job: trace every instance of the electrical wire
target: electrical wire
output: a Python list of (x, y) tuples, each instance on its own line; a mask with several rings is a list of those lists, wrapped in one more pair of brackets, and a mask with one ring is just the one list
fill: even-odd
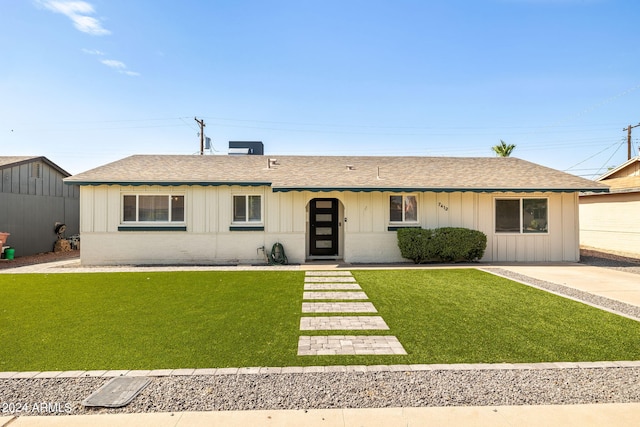
[(619, 148), (624, 142), (624, 140), (620, 141), (622, 142), (617, 142), (608, 146), (602, 150), (587, 158), (564, 170), (565, 171), (569, 171), (573, 169), (575, 167), (580, 165), (602, 153), (608, 150), (613, 147), (617, 144), (619, 150)]
[(600, 175), (601, 170), (607, 167), (607, 165), (609, 162), (613, 157), (620, 149), (624, 144), (625, 141), (622, 141), (614, 152), (607, 160), (603, 165), (597, 172), (596, 175)]

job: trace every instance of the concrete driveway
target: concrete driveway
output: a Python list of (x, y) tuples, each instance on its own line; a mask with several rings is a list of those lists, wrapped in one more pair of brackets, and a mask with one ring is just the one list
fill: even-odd
[(502, 269), (534, 278), (570, 287), (586, 292), (640, 307), (640, 275), (607, 268), (590, 266), (572, 263), (557, 265), (519, 265), (499, 266)]

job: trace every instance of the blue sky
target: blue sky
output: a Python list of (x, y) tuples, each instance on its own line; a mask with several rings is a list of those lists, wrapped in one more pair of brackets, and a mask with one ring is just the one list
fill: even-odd
[[(198, 127), (193, 117), (203, 118), (217, 154), (226, 154), (229, 140), (263, 140), (266, 154), (492, 156), (491, 147), (503, 140), (516, 145), (513, 156), (588, 177), (627, 161), (625, 126), (640, 123), (640, 47), (638, 29), (640, 2), (608, 0), (388, 0), (204, 1), (182, 0), (2, 0), (0, 31), (0, 155), (43, 155), (74, 174), (132, 154), (193, 154), (199, 151)], [(632, 155), (638, 155), (640, 127), (634, 130)]]

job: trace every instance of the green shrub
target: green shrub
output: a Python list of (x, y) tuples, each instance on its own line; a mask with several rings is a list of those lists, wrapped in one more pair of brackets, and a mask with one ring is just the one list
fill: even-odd
[(487, 240), (486, 235), (479, 231), (465, 228), (451, 227), (447, 227), (434, 230), (434, 235), (433, 239), (437, 248), (439, 257), (443, 261), (449, 262), (466, 261), (474, 261), (482, 257), (486, 248)]
[(433, 230), (418, 228), (400, 228), (397, 232), (399, 249), (403, 258), (412, 259), (414, 263), (419, 264), (430, 260), (435, 255), (431, 241), (433, 234)]
[(398, 230), (398, 243), (402, 257), (413, 260), (417, 264), (432, 261), (456, 262), (463, 261), (474, 261), (483, 257), (486, 247), (487, 239), (485, 234), (476, 230), (454, 227), (446, 227), (437, 229), (406, 228)]

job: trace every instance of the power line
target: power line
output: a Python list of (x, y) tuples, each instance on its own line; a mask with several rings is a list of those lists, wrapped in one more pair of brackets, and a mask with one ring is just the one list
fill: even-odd
[(612, 158), (617, 153), (624, 143), (624, 142), (620, 144), (619, 143), (618, 147), (613, 153), (607, 160), (603, 165), (596, 173), (595, 175), (599, 175), (601, 170), (607, 167), (607, 165)]
[(617, 142), (608, 146), (602, 150), (589, 157), (585, 159), (566, 169), (564, 170), (567, 171), (572, 170), (573, 168), (582, 164), (589, 160), (606, 151), (617, 144), (618, 144), (618, 148), (625, 142), (623, 141), (621, 142)]

